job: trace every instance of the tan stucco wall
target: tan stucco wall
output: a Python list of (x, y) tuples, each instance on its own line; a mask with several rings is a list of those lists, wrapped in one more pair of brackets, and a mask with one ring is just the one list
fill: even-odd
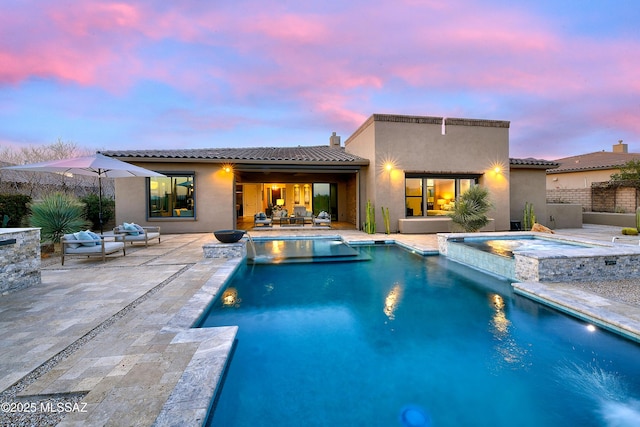
[(361, 229), (365, 216), (366, 203), (369, 199), (375, 206), (376, 200), (376, 193), (370, 190), (375, 187), (376, 180), (375, 179), (374, 169), (376, 151), (375, 146), (375, 129), (372, 122), (360, 128), (358, 134), (348, 139), (345, 144), (345, 151), (347, 152), (370, 160), (370, 166), (363, 167), (360, 173), (358, 185), (360, 190), (358, 203), (359, 209), (355, 216), (357, 221), (356, 228)]
[[(405, 172), (448, 173), (483, 173), (479, 183), (488, 188), (495, 207), (488, 215), (495, 220), (495, 230), (508, 230), (510, 225), (509, 220), (509, 183), (508, 176), (509, 154), (509, 128), (503, 127), (446, 124), (446, 135), (441, 134), (441, 124), (427, 123), (408, 123), (402, 122), (369, 120), (367, 124), (346, 141), (346, 152), (370, 159), (370, 167), (364, 173), (366, 181), (366, 193), (361, 204), (361, 214), (363, 218), (367, 199), (372, 201), (376, 209), (376, 228), (380, 231), (384, 230), (380, 207), (388, 207), (391, 219), (391, 232), (398, 232), (398, 218), (405, 218)], [(387, 162), (393, 163), (393, 168), (390, 173), (384, 167)], [(492, 172), (495, 165), (500, 165), (502, 171), (498, 173)]]
[(619, 169), (610, 169), (606, 170), (586, 171), (575, 172), (557, 173), (548, 174), (546, 178), (546, 189), (566, 189), (591, 188), (591, 184), (595, 182), (604, 182), (609, 181), (612, 174), (615, 173), (619, 173)]
[(510, 195), (511, 202), (510, 211), (511, 221), (523, 221), (525, 204), (527, 202), (533, 204), (533, 207), (537, 222), (546, 226), (550, 226), (549, 217), (547, 210), (545, 182), (546, 176), (545, 170), (541, 169), (530, 169), (512, 168), (510, 172), (510, 185), (511, 183)]
[(116, 190), (116, 223), (129, 222), (134, 222), (142, 226), (146, 225), (161, 226), (161, 233), (178, 233), (211, 232), (215, 230), (235, 228), (235, 197), (233, 173), (225, 172), (219, 165), (213, 164), (185, 163), (139, 163), (129, 162), (139, 166), (159, 172), (179, 171), (184, 172), (195, 172), (195, 218), (147, 218), (147, 198), (145, 182), (145, 178), (120, 178), (115, 180)]

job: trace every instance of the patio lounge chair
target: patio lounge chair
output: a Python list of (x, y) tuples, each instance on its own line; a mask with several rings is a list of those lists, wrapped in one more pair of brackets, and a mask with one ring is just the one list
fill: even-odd
[(325, 226), (330, 227), (331, 225), (331, 216), (327, 212), (321, 211), (317, 216), (313, 218), (313, 226)]
[(261, 212), (254, 215), (254, 228), (259, 227), (272, 227), (272, 219), (266, 216), (266, 214), (262, 212)]
[(125, 256), (126, 254), (124, 241), (118, 241), (117, 235), (114, 241), (105, 241), (104, 236), (99, 236), (94, 233), (86, 232), (78, 232), (80, 233), (66, 234), (61, 238), (61, 264), (64, 265), (65, 257), (76, 256), (84, 256), (88, 257), (95, 256), (101, 256), (103, 263), (106, 259), (106, 255), (122, 251)]
[(130, 242), (132, 246), (134, 242), (143, 242), (147, 248), (149, 243), (150, 242), (157, 238), (158, 240), (158, 245), (161, 241), (160, 228), (159, 226), (147, 226), (143, 227), (136, 224), (128, 224), (126, 222), (114, 228), (113, 232), (115, 236), (121, 236), (124, 242)]

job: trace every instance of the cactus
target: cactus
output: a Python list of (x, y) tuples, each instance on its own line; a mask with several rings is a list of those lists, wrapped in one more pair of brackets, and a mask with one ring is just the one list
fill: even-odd
[(366, 212), (366, 219), (363, 227), (365, 232), (369, 234), (374, 234), (376, 231), (375, 215), (375, 211), (373, 206), (370, 201), (367, 201)]
[(640, 208), (639, 206), (636, 210), (635, 218), (636, 222), (636, 228), (640, 233)]
[(536, 222), (536, 217), (534, 211), (533, 204), (526, 201), (525, 205), (523, 219), (523, 230), (530, 231)]
[(383, 219), (385, 227), (385, 232), (386, 234), (390, 234), (390, 223), (389, 212), (389, 208), (387, 208), (381, 207), (382, 211)]

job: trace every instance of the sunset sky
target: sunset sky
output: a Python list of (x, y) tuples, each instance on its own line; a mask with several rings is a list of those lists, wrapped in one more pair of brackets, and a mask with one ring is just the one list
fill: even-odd
[(52, 143), (60, 139), (96, 150), (325, 145), (334, 130), (345, 140), (372, 113), (458, 117), (510, 121), (510, 156), (550, 159), (607, 149), (622, 138), (632, 152), (640, 152), (640, 1), (636, 0), (355, 0), (293, 1), (244, 0), (222, 1), (184, 0), (177, 1), (3, 0), (0, 4), (0, 145), (17, 147)]

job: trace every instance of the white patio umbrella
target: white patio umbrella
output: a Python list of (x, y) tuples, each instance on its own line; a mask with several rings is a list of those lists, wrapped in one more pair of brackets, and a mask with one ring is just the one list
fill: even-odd
[(89, 156), (67, 159), (49, 161), (24, 165), (5, 167), (1, 169), (6, 169), (39, 172), (51, 172), (66, 173), (89, 176), (97, 176), (99, 184), (99, 212), (100, 232), (103, 233), (102, 212), (102, 178), (146, 177), (164, 177), (165, 175), (143, 168), (97, 153)]

